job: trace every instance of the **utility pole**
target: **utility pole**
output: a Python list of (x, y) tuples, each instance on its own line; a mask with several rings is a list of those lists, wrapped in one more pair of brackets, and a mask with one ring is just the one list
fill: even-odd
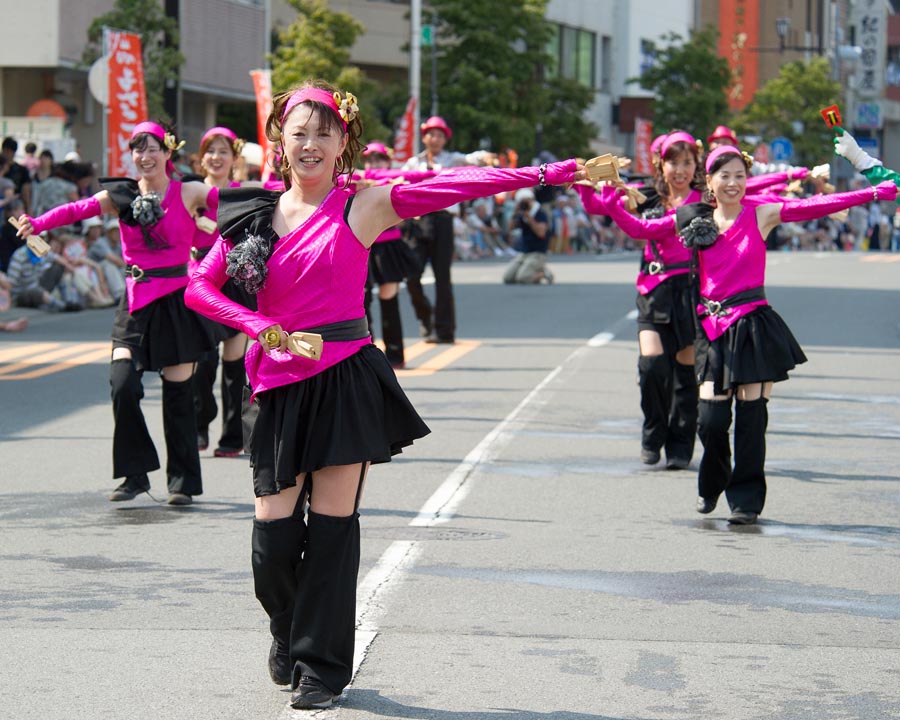
[(419, 150), (419, 130), (421, 115), (420, 107), (421, 85), (421, 41), (422, 37), (421, 15), (422, 5), (421, 0), (411, 0), (411, 45), (410, 68), (410, 96), (415, 99), (413, 115), (414, 119), (412, 131), (413, 139), (413, 155), (417, 154)]

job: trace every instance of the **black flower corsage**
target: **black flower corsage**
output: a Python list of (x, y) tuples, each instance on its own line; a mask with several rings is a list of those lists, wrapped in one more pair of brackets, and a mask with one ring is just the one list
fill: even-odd
[(137, 195), (131, 203), (132, 214), (135, 220), (141, 225), (145, 227), (153, 226), (161, 220), (164, 215), (164, 211), (161, 206), (161, 197), (158, 193), (153, 192), (143, 195)]
[(695, 217), (689, 223), (681, 232), (684, 244), (688, 248), (694, 247), (703, 248), (711, 246), (716, 240), (719, 234), (718, 228), (712, 217)]
[(642, 214), (643, 219), (657, 219), (661, 218), (665, 216), (665, 208), (661, 205), (657, 205), (657, 206), (649, 208), (643, 211)]
[(232, 248), (226, 255), (227, 263), (226, 273), (249, 292), (256, 293), (264, 286), (268, 269), (266, 264), (271, 252), (271, 244), (269, 240), (259, 235), (255, 235), (245, 230), (245, 237)]

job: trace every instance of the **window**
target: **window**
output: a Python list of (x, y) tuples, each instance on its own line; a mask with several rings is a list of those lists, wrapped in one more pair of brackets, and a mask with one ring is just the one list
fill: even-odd
[(602, 36), (601, 41), (600, 80), (600, 90), (605, 93), (611, 93), (612, 79), (612, 40), (610, 36)]
[(596, 37), (595, 33), (573, 27), (558, 25), (555, 32), (548, 43), (547, 51), (551, 58), (551, 64), (544, 70), (547, 77), (564, 77), (574, 79), (586, 86), (593, 88), (596, 84), (596, 62), (597, 58)]

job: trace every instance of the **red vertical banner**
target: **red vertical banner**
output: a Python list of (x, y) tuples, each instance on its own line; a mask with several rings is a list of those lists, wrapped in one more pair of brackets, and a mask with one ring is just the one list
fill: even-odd
[(759, 0), (719, 0), (719, 55), (728, 60), (733, 78), (728, 98), (731, 110), (740, 110), (751, 100), (758, 88), (758, 54), (754, 49), (759, 47)]
[(128, 145), (135, 125), (148, 119), (140, 35), (106, 29), (104, 34), (108, 68), (107, 147), (107, 171), (110, 176), (125, 177), (135, 177), (136, 173)]
[(273, 166), (272, 149), (265, 132), (266, 123), (273, 107), (273, 100), (271, 84), (271, 70), (250, 70), (254, 88), (256, 100), (258, 142), (262, 149), (263, 163), (261, 170), (261, 178), (263, 182), (269, 180)]
[(416, 97), (410, 97), (400, 124), (395, 137), (393, 161), (402, 162), (407, 160), (415, 154), (416, 144), (416, 128), (413, 127), (414, 123), (414, 116), (416, 105)]
[(635, 117), (635, 156), (633, 160), (633, 167), (636, 174), (649, 175), (653, 174), (651, 146), (653, 137), (653, 126), (650, 121)]

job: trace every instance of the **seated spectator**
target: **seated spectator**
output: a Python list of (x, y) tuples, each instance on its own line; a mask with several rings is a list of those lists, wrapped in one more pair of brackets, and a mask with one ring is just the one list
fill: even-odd
[[(9, 310), (11, 306), (11, 297), (10, 295), (11, 283), (5, 273), (0, 270), (0, 312), (5, 312)], [(0, 331), (13, 332), (18, 332), (24, 330), (28, 324), (28, 319), (25, 317), (21, 317), (15, 320), (0, 321)]]
[(74, 180), (70, 167), (65, 164), (53, 166), (50, 177), (35, 184), (31, 215), (37, 216), (59, 206), (79, 199), (79, 190)]
[(52, 249), (43, 257), (36, 256), (27, 245), (21, 246), (13, 253), (7, 274), (10, 285), (11, 302), (17, 307), (33, 307), (52, 312), (64, 310), (80, 310), (76, 303), (63, 301), (59, 287), (66, 272), (75, 270), (74, 266), (61, 254), (61, 244), (58, 238), (50, 236), (48, 240)]
[(14, 183), (16, 192), (24, 201), (26, 212), (30, 212), (31, 204), (31, 175), (28, 169), (15, 161), (15, 155), (18, 149), (18, 142), (12, 137), (5, 137), (0, 146), (0, 152), (8, 162), (2, 174)]
[[(122, 257), (119, 241), (119, 227), (117, 219), (107, 220), (103, 228), (106, 234), (101, 234), (97, 228), (88, 227), (85, 237), (88, 247), (88, 258), (97, 263), (102, 271), (109, 294), (116, 303), (120, 302), (125, 291), (125, 278), (124, 271), (126, 264)], [(91, 221), (85, 221), (85, 225)]]
[[(74, 267), (69, 276), (64, 278), (65, 283), (72, 286), (77, 296), (72, 296), (70, 290), (63, 292), (72, 301), (89, 308), (98, 308), (109, 307), (115, 303), (108, 290), (104, 274), (99, 264), (88, 257), (88, 246), (84, 237), (72, 234), (62, 234), (61, 238), (63, 245), (62, 254)], [(93, 232), (99, 235), (103, 222), (98, 218), (88, 218), (83, 224), (86, 232)]]
[(490, 201), (486, 199), (478, 199), (473, 205), (466, 217), (469, 233), (476, 245), (483, 246), (488, 253), (498, 256), (509, 255), (515, 255), (515, 251), (507, 245), (502, 238), (503, 233), (496, 220), (490, 213)]

